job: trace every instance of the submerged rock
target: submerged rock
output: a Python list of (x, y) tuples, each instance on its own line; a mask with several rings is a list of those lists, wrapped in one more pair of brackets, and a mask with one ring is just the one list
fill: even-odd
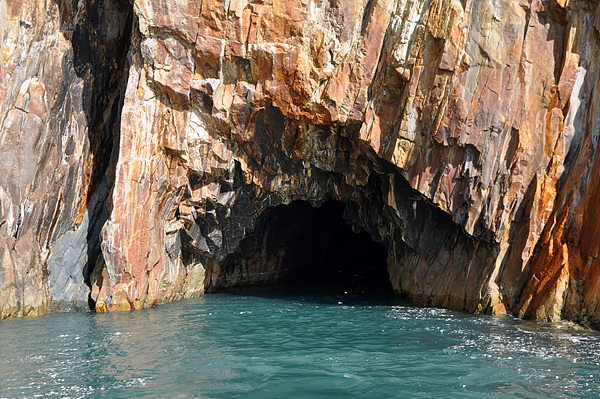
[(3, 44), (0, 78), (0, 208), (0, 315), (41, 314), (49, 310), (89, 306), (104, 311), (145, 307), (232, 285), (273, 282), (283, 278), (286, 245), (269, 245), (269, 208), (302, 200), (317, 206), (332, 198), (345, 204), (344, 218), (355, 232), (364, 231), (387, 248), (389, 277), (395, 291), (423, 304), (493, 313), (513, 312), (521, 316), (552, 320), (564, 318), (599, 327), (600, 293), (598, 182), (598, 75), (600, 12), (594, 1), (486, 1), (413, 0), (353, 1), (85, 0), (80, 2), (0, 0), (0, 40)]

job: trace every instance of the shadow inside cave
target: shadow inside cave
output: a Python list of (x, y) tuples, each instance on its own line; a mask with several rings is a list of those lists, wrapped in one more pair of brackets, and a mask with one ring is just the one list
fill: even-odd
[[(255, 296), (293, 296), (322, 297), (326, 300), (337, 300), (343, 297), (345, 301), (360, 302), (365, 300), (386, 303), (395, 297), (387, 269), (387, 248), (380, 243), (373, 241), (367, 232), (354, 233), (344, 219), (344, 204), (338, 201), (328, 200), (317, 208), (304, 201), (295, 201), (290, 204), (267, 208), (260, 216), (253, 231), (242, 241), (239, 252), (221, 268), (223, 282), (228, 276), (239, 275), (239, 268), (245, 268), (249, 273), (271, 275), (270, 279), (257, 282), (238, 282), (227, 287), (219, 288), (215, 291)], [(276, 265), (275, 270), (269, 269)]]

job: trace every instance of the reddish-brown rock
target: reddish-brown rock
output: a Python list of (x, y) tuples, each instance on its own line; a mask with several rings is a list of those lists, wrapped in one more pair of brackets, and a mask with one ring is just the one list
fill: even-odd
[(135, 0), (131, 1), (89, 0), (77, 7), (63, 2), (0, 2), (7, 15), (0, 23), (4, 62), (0, 77), (1, 136), (0, 177), (3, 315), (45, 311), (61, 301), (73, 301), (63, 275), (78, 276), (77, 299), (88, 294), (97, 311), (146, 307), (224, 286), (276, 281), (285, 268), (285, 246), (270, 254), (257, 238), (269, 223), (264, 209), (302, 199), (317, 205), (330, 198), (345, 203), (347, 222), (388, 247), (388, 271), (395, 290), (425, 304), (554, 320), (565, 318), (599, 327), (600, 271), (597, 260), (599, 216), (598, 105), (599, 14), (597, 3), (590, 1), (535, 0), (493, 1), (408, 0), (356, 1)]
[(118, 132), (120, 103), (119, 96), (124, 84), (122, 68), (128, 38), (123, 39), (131, 23), (132, 11), (117, 1), (101, 1), (91, 4), (51, 1), (0, 0), (0, 38), (3, 60), (0, 73), (0, 316), (41, 314), (51, 310), (88, 307), (89, 285), (89, 271), (98, 255), (98, 234), (107, 215), (104, 204), (110, 188), (104, 176), (111, 151), (112, 135)]

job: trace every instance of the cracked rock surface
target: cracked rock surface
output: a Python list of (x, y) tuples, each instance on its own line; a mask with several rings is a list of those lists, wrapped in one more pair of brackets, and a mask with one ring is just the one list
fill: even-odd
[(293, 239), (278, 231), (276, 208), (304, 200), (317, 207), (330, 200), (343, 203), (345, 220), (355, 232), (363, 231), (387, 248), (387, 268), (394, 291), (423, 304), (557, 321), (563, 318), (600, 328), (600, 159), (600, 94), (598, 90), (600, 13), (597, 2), (584, 0), (229, 0), (0, 0), (0, 38), (3, 62), (0, 77), (0, 313), (4, 317), (91, 306), (98, 311), (141, 308), (229, 286), (273, 282), (283, 278)]

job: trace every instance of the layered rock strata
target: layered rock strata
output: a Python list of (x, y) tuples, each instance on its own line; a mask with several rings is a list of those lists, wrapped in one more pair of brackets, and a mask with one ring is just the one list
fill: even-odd
[(600, 327), (600, 266), (598, 262), (598, 145), (600, 129), (598, 79), (600, 13), (596, 2), (571, 0), (431, 0), (329, 1), (164, 0), (0, 1), (0, 40), (3, 44), (0, 101), (1, 291), (2, 316), (38, 313), (89, 302), (98, 312), (146, 307), (230, 285), (278, 281), (284, 268), (286, 245), (269, 252), (265, 240), (271, 208), (302, 200), (318, 206), (330, 198), (344, 203), (346, 222), (387, 247), (389, 279), (396, 291), (424, 304), (553, 320), (565, 318)]

